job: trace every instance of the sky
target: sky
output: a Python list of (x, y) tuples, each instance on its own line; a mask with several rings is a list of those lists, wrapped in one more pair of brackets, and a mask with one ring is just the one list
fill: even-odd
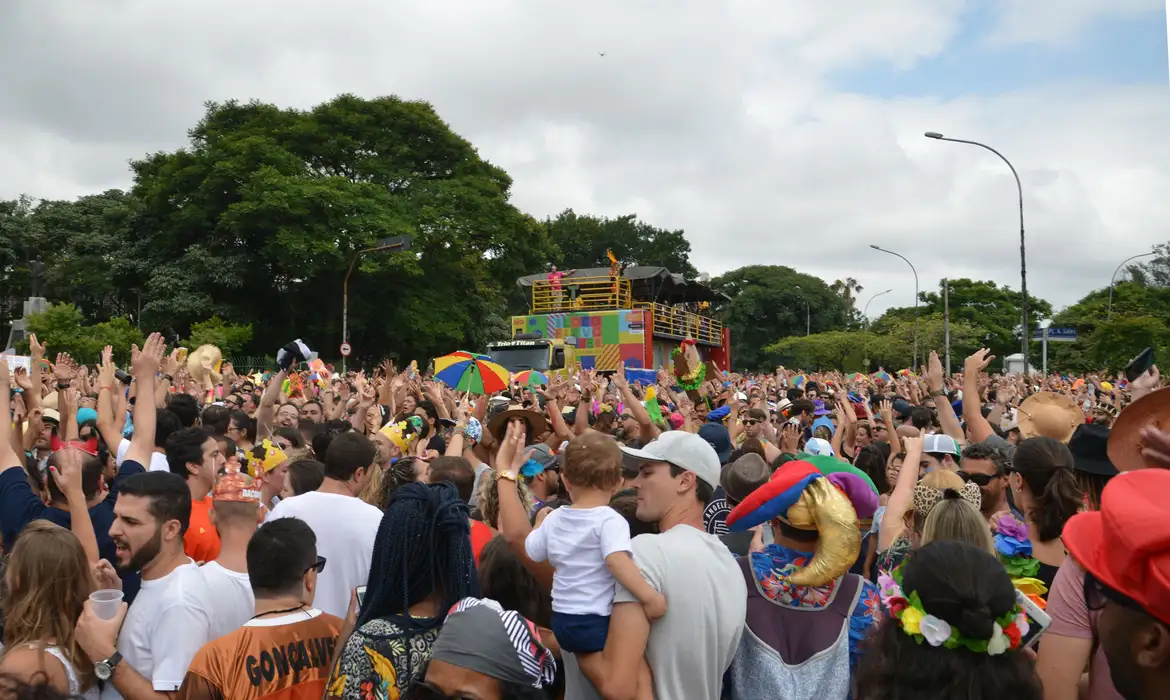
[(513, 203), (540, 219), (567, 209), (609, 217), (632, 213), (658, 227), (686, 230), (696, 268), (713, 276), (747, 264), (782, 264), (827, 280), (853, 276), (863, 287), (858, 303), (871, 302), (868, 315), (913, 303), (914, 281), (905, 262), (869, 248), (879, 244), (913, 261), (922, 289), (934, 288), (941, 277), (986, 279), (1019, 288), (1019, 215), (1015, 180), (1002, 160), (978, 147), (925, 139), (926, 130), (991, 145), (1012, 160), (1023, 186), (1029, 292), (1061, 308), (1108, 282), (1119, 261), (1170, 239), (1170, 78), (1165, 0), (831, 0), (819, 4), (793, 0), (331, 0), (203, 0), (197, 3), (168, 0), (2, 0), (0, 21), (0, 197), (69, 198), (132, 184), (128, 160), (183, 146), (206, 101), (259, 99), (286, 107), (307, 108), (343, 93), (428, 100), (454, 129), (514, 178)]

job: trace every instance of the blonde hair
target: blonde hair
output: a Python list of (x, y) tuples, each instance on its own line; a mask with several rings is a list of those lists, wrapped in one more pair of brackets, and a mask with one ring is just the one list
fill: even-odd
[(375, 463), (374, 465), (368, 468), (366, 478), (361, 489), (357, 495), (359, 499), (366, 503), (384, 510), (385, 504), (382, 499), (382, 490), (383, 472), (381, 466)]
[(4, 620), (2, 661), (7, 652), (32, 646), (41, 649), (54, 646), (60, 649), (76, 671), (83, 691), (94, 684), (93, 663), (77, 643), (74, 629), (93, 588), (89, 565), (82, 545), (70, 530), (44, 520), (34, 520), (27, 525), (18, 537), (6, 563), (3, 602)]
[(921, 540), (923, 546), (933, 541), (948, 540), (966, 542), (992, 554), (996, 553), (994, 543), (988, 523), (977, 508), (967, 501), (958, 497), (954, 490), (948, 490), (944, 498), (932, 508), (924, 523)]
[[(923, 476), (917, 484), (943, 492), (949, 489), (959, 493), (966, 484), (957, 473), (944, 469), (936, 469)], [(925, 522), (930, 513), (920, 513), (912, 505), (909, 512), (913, 514), (913, 531), (920, 536), (924, 532)], [(916, 465), (908, 465), (904, 464), (902, 468), (916, 468)]]
[[(497, 530), (499, 529), (499, 501), (497, 485), (499, 477), (495, 470), (488, 470), (480, 477), (476, 497), (476, 504), (482, 516), (484, 523)], [(517, 482), (518, 489), (525, 513), (531, 513), (534, 503), (531, 493), (525, 484)]]

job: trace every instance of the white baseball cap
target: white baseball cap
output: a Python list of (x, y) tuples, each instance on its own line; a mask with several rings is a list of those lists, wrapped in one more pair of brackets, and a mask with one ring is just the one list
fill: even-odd
[(621, 446), (623, 453), (634, 462), (664, 462), (691, 472), (713, 488), (719, 487), (721, 467), (719, 459), (715, 451), (707, 441), (697, 435), (683, 431), (667, 431), (640, 449)]

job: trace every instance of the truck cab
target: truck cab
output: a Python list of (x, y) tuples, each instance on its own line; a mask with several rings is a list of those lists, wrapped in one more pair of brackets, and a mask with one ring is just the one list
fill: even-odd
[(495, 363), (499, 364), (514, 374), (526, 370), (534, 370), (546, 375), (553, 374), (572, 366), (574, 358), (572, 346), (565, 343), (563, 339), (549, 339), (534, 335), (519, 334), (511, 340), (498, 341), (487, 344), (487, 353)]

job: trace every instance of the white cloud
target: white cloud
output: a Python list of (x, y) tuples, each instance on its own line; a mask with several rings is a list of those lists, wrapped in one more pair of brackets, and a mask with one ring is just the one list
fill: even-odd
[[(566, 209), (609, 215), (635, 212), (655, 225), (687, 230), (698, 269), (715, 274), (749, 263), (786, 264), (827, 278), (856, 276), (869, 293), (894, 288), (870, 307), (871, 314), (912, 299), (913, 282), (901, 261), (868, 249), (871, 242), (899, 251), (914, 261), (925, 289), (944, 275), (992, 279), (1016, 287), (1020, 281), (1015, 183), (1003, 163), (978, 148), (923, 139), (924, 130), (989, 142), (1014, 161), (1025, 186), (1030, 291), (1061, 306), (1106, 283), (1117, 261), (1170, 237), (1170, 145), (1164, 137), (1170, 106), (1166, 86), (1062, 85), (989, 97), (890, 99), (834, 92), (825, 77), (833, 70), (878, 62), (903, 68), (936, 55), (954, 38), (971, 3), (963, 0), (889, 0), (883, 3), (826, 3), (756, 0), (654, 2), (647, 0), (572, 2), (565, 0), (342, 0), (333, 3), (211, 0), (197, 4), (143, 0), (65, 5), (17, 0), (0, 8), (0, 63), (22, 67), (0, 75), (0, 196), (69, 197), (130, 183), (126, 160), (183, 145), (206, 100), (257, 99), (303, 108), (343, 92), (429, 100), (450, 124), (514, 177), (515, 202), (538, 218)], [(1071, 35), (1107, 11), (1106, 0), (1037, 0), (1007, 5), (1000, 34), (1017, 42)], [(1135, 0), (1114, 0), (1107, 6), (1124, 15), (1149, 5)], [(1050, 7), (1048, 16), (1011, 9), (1021, 5)]]
[(993, 45), (1024, 44), (1070, 45), (1092, 24), (1109, 19), (1134, 17), (1156, 12), (1165, 7), (1165, 0), (995, 0), (998, 20), (986, 39)]

